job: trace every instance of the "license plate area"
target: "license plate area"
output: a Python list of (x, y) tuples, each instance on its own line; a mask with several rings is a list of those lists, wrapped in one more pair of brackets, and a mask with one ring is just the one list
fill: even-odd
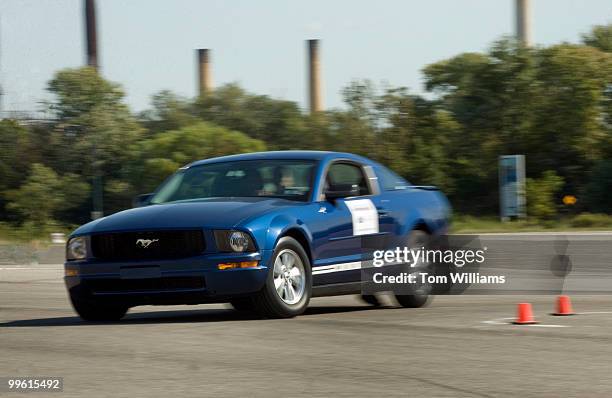
[(157, 278), (161, 278), (161, 268), (158, 266), (138, 266), (134, 267), (120, 267), (120, 279), (142, 279)]

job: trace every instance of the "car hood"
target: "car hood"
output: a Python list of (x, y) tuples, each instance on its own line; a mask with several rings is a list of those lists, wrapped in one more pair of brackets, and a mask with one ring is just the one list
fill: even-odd
[(72, 233), (76, 235), (98, 232), (157, 229), (182, 228), (229, 228), (233, 227), (243, 220), (283, 207), (299, 205), (299, 202), (273, 198), (237, 198), (229, 199), (225, 198), (157, 204), (126, 210), (91, 222), (82, 226)]

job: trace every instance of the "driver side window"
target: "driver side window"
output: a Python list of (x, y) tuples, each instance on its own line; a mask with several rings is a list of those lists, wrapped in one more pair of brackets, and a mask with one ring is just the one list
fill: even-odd
[(334, 163), (329, 168), (326, 180), (326, 189), (331, 185), (348, 184), (359, 187), (359, 196), (369, 195), (370, 191), (365, 178), (362, 168), (357, 165), (349, 163)]

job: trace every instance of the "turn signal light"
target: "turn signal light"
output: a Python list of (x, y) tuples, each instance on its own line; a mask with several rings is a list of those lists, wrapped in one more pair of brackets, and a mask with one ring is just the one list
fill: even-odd
[(65, 276), (71, 277), (74, 276), (78, 276), (79, 274), (78, 270), (76, 269), (66, 269), (65, 272)]
[(254, 268), (258, 266), (258, 261), (249, 261), (247, 262), (226, 263), (222, 263), (218, 264), (218, 269), (221, 270), (235, 269), (244, 268)]

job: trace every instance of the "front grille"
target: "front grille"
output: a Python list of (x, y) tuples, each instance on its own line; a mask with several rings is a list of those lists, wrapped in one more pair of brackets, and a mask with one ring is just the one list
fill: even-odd
[(203, 277), (161, 277), (163, 278), (140, 279), (110, 279), (90, 280), (86, 282), (93, 293), (110, 293), (158, 291), (170, 291), (196, 289), (201, 289), (205, 287), (205, 282)]
[(109, 261), (168, 259), (174, 259), (194, 256), (202, 253), (206, 247), (202, 230), (165, 230), (163, 231), (128, 232), (111, 233), (92, 235), (91, 240), (92, 255), (96, 258)]

